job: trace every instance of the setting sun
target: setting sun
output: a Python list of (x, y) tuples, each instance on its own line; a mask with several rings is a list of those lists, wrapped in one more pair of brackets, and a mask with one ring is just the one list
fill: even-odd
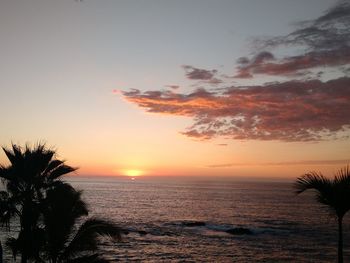
[(133, 177), (142, 175), (144, 173), (140, 170), (134, 169), (128, 169), (130, 170), (125, 170), (124, 173), (127, 177), (128, 176)]

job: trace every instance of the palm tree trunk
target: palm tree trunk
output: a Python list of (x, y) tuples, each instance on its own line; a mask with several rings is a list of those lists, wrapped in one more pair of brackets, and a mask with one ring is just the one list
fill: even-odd
[(0, 263), (3, 263), (3, 250), (2, 245), (0, 240)]
[(342, 221), (343, 217), (341, 216), (339, 217), (338, 218), (338, 263), (343, 263), (343, 242), (342, 225)]

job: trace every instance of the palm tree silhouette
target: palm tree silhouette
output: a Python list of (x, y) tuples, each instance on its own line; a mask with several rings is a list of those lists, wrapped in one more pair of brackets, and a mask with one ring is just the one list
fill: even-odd
[[(0, 222), (9, 229), (11, 221), (14, 217), (19, 218), (20, 226), (18, 238), (8, 238), (6, 245), (11, 249), (15, 260), (17, 254), (21, 254), (21, 263), (31, 260), (38, 262), (48, 262), (43, 259), (53, 263), (102, 263), (109, 262), (98, 254), (98, 247), (101, 236), (110, 237), (119, 241), (121, 231), (116, 225), (108, 221), (96, 218), (89, 218), (82, 223), (82, 217), (88, 215), (87, 205), (81, 198), (81, 192), (76, 190), (69, 184), (61, 180), (62, 175), (75, 171), (75, 168), (68, 166), (62, 161), (55, 158), (55, 151), (46, 148), (44, 144), (39, 144), (31, 149), (28, 145), (24, 149), (13, 144), (11, 149), (2, 148), (11, 163), (7, 166), (0, 165), (0, 177), (5, 185), (6, 191), (0, 191)], [(76, 228), (80, 223), (80, 228)]]
[(343, 263), (343, 241), (342, 224), (344, 215), (350, 210), (350, 170), (348, 165), (347, 167), (340, 169), (335, 175), (333, 180), (324, 177), (321, 173), (313, 172), (308, 173), (298, 178), (295, 184), (295, 188), (297, 189), (297, 195), (307, 190), (311, 189), (316, 191), (316, 198), (318, 202), (327, 206), (331, 211), (337, 217), (338, 225), (338, 262)]
[(76, 231), (75, 227), (78, 221), (81, 221), (81, 217), (86, 216), (88, 212), (85, 202), (81, 198), (81, 193), (68, 184), (63, 183), (49, 190), (48, 190), (46, 199), (44, 203), (45, 208), (44, 213), (44, 221), (47, 244), (45, 248), (46, 258), (52, 263), (76, 263), (80, 262), (93, 263), (99, 263), (110, 262), (99, 255), (98, 250), (99, 241), (101, 236), (107, 236), (119, 241), (121, 231), (119, 227), (108, 221), (95, 218), (90, 218), (83, 222)]
[(19, 218), (20, 226), (20, 230), (17, 239), (9, 239), (8, 244), (13, 248), (14, 256), (18, 251), (21, 255), (21, 262), (24, 263), (31, 259), (39, 261), (39, 253), (40, 249), (43, 245), (43, 239), (44, 235), (43, 231), (38, 225), (42, 200), (45, 198), (46, 190), (52, 188), (61, 183), (60, 178), (64, 175), (77, 170), (64, 164), (64, 162), (55, 158), (55, 151), (49, 149), (43, 144), (38, 144), (32, 148), (27, 145), (24, 149), (12, 143), (11, 149), (3, 148), (4, 151), (10, 163), (8, 166), (0, 165), (0, 177), (5, 185), (6, 191), (0, 191), (0, 222), (9, 228), (11, 219), (15, 217)]

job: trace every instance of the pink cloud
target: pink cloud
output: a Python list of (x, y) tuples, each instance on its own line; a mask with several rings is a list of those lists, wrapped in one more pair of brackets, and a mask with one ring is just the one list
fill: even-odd
[[(257, 74), (262, 74), (276, 76), (286, 76), (290, 79), (306, 75), (308, 79), (283, 82), (268, 83), (264, 85), (240, 86), (229, 86), (222, 79), (232, 79), (232, 77), (221, 74), (215, 69), (208, 70), (187, 65), (182, 66), (185, 71), (186, 78), (198, 82), (191, 87), (217, 87), (220, 83), (220, 89), (209, 90), (200, 88), (190, 93), (178, 93), (177, 85), (168, 85), (172, 90), (159, 90), (142, 92), (136, 89), (121, 92), (123, 96), (130, 102), (149, 112), (188, 117), (193, 119), (193, 124), (181, 133), (186, 136), (202, 140), (220, 137), (242, 140), (317, 141), (328, 139), (336, 139), (350, 136), (350, 80), (348, 76), (350, 63), (350, 2), (343, 1), (330, 9), (317, 19), (299, 23), (299, 28), (287, 35), (256, 41), (255, 57), (242, 57), (237, 60), (237, 70), (235, 78), (252, 78)], [(304, 51), (297, 55), (278, 58), (271, 52), (261, 50), (270, 50), (278, 47), (287, 48), (291, 46), (303, 47)], [(315, 78), (320, 78), (329, 68), (336, 69), (345, 76), (325, 82), (316, 79), (310, 80), (310, 71)]]
[(188, 94), (184, 94), (165, 91), (150, 91), (142, 92), (138, 90), (123, 92), (124, 97), (130, 102), (149, 112), (189, 117), (193, 119), (194, 124), (181, 133), (187, 136), (204, 140), (220, 136), (221, 137), (243, 140), (270, 140), (293, 141), (316, 141), (333, 138), (338, 138), (338, 132), (348, 130), (350, 126), (350, 78), (345, 77), (324, 82), (318, 80), (298, 81), (292, 81), (281, 83), (271, 83), (259, 86), (231, 86), (212, 93), (202, 88)]
[(114, 94), (120, 94), (121, 92), (121, 91), (117, 89), (113, 89), (112, 92)]

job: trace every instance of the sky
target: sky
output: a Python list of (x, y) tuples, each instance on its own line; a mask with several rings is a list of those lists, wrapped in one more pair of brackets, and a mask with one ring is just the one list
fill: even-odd
[[(67, 164), (78, 167), (78, 175), (184, 175), (267, 177), (295, 177), (311, 170), (321, 171), (327, 175), (350, 163), (350, 1), (323, 0), (226, 0), (137, 1), (133, 0), (59, 0), (0, 0), (0, 75), (0, 145), (8, 147), (13, 143), (21, 145), (43, 142), (57, 150), (58, 158), (67, 160)], [(0, 153), (0, 164), (6, 163), (5, 155)]]

